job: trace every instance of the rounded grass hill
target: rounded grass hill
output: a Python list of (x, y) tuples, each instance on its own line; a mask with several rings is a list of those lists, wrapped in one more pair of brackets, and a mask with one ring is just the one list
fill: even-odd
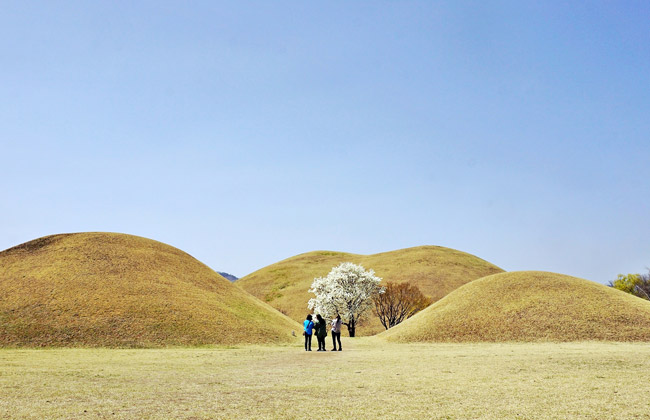
[[(236, 281), (235, 284), (299, 322), (303, 320), (308, 312), (307, 303), (314, 295), (308, 292), (315, 277), (325, 277), (333, 267), (343, 262), (350, 262), (363, 265), (367, 269), (373, 269), (383, 282), (390, 281), (399, 283), (408, 282), (417, 285), (423, 293), (435, 301), (468, 282), (491, 274), (503, 272), (499, 267), (470, 254), (448, 248), (436, 246), (422, 246), (369, 255), (364, 255), (327, 251), (316, 251), (298, 255), (263, 268)], [(357, 335), (371, 335), (385, 330), (377, 318), (369, 310), (366, 322), (362, 322), (357, 330)]]
[(249, 295), (188, 254), (163, 243), (131, 235), (108, 233), (79, 233), (46, 236), (0, 252), (0, 346), (32, 347), (45, 346), (157, 347), (161, 346), (293, 342), (292, 331), (300, 331), (300, 326), (271, 307)]
[(556, 342), (579, 341), (650, 341), (650, 302), (597, 283), (565, 275), (547, 272), (526, 271), (497, 274), (476, 280), (460, 288), (414, 316), (380, 335), (390, 341), (405, 342), (462, 342), (549, 341)]

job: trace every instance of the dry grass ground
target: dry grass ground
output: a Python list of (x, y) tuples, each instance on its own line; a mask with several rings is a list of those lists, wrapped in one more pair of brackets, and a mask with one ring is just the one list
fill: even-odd
[(644, 395), (650, 377), (650, 346), (646, 343), (572, 343), (393, 344), (370, 338), (343, 339), (344, 352), (306, 353), (298, 346), (245, 346), (234, 348), (152, 349), (0, 349), (0, 418), (19, 419), (216, 419), (303, 419), (307, 418), (352, 419), (650, 419), (650, 402)]
[(483, 341), (501, 342), (506, 341), (573, 341), (592, 340), (615, 341), (650, 341), (650, 302), (594, 282), (559, 274), (546, 272), (527, 271), (503, 273), (485, 277), (465, 285), (406, 321), (383, 333), (382, 337), (398, 342)]
[(154, 347), (177, 345), (294, 342), (291, 331), (301, 332), (300, 325), (246, 293), (188, 254), (168, 245), (148, 239), (129, 235), (106, 233), (80, 233), (48, 236), (0, 252), (0, 346), (91, 346), (114, 347)]
[[(424, 294), (436, 301), (466, 283), (484, 276), (502, 272), (500, 268), (473, 255), (447, 248), (435, 246), (422, 246), (371, 255), (363, 255), (326, 251), (316, 251), (298, 255), (261, 269), (238, 280), (235, 284), (299, 322), (303, 320), (308, 312), (307, 301), (315, 295), (308, 293), (314, 277), (325, 277), (334, 266), (347, 261), (362, 265), (367, 269), (373, 269), (384, 281), (407, 282), (417, 285)], [(358, 335), (372, 335), (384, 330), (377, 317), (369, 313), (367, 322), (361, 324), (357, 331)]]

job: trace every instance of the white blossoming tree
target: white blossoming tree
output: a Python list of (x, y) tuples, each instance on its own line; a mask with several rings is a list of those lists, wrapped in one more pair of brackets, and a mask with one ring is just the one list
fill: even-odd
[(327, 276), (315, 278), (308, 292), (316, 294), (315, 298), (311, 298), (308, 303), (308, 308), (328, 318), (332, 318), (337, 314), (341, 315), (342, 323), (347, 326), (350, 337), (354, 337), (357, 323), (363, 315), (372, 305), (372, 296), (377, 293), (381, 293), (382, 289), (380, 285), (381, 278), (375, 276), (373, 270), (366, 271), (363, 266), (345, 262), (333, 268)]

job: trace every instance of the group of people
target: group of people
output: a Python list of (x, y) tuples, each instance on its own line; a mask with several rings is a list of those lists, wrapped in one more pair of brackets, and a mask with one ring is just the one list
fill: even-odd
[[(303, 334), (305, 338), (305, 351), (311, 351), (311, 345), (312, 335), (315, 334), (318, 341), (318, 351), (326, 351), (325, 344), (325, 338), (327, 335), (327, 326), (325, 321), (320, 314), (316, 314), (316, 322), (312, 322), (312, 315), (308, 314), (303, 324), (304, 328)], [(341, 332), (341, 327), (342, 323), (339, 314), (330, 322), (332, 335), (333, 349), (330, 351), (337, 351), (337, 341), (338, 343), (338, 351), (342, 351), (340, 336)]]

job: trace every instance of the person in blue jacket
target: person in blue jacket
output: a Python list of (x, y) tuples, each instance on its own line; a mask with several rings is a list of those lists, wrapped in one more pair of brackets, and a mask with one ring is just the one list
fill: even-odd
[(305, 351), (311, 351), (311, 342), (313, 331), (314, 325), (311, 314), (308, 314), (303, 324), (304, 330), (303, 334), (305, 338)]

